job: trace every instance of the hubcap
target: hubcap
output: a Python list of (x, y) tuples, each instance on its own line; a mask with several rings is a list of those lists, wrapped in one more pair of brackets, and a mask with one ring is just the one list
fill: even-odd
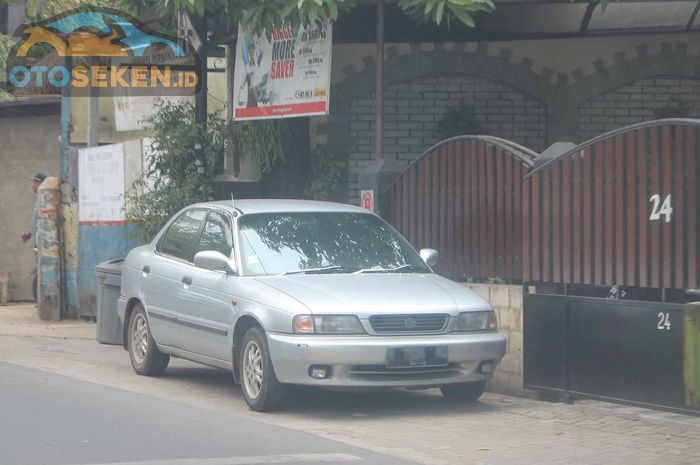
[(134, 318), (134, 322), (132, 328), (132, 352), (135, 360), (139, 365), (145, 360), (148, 346), (148, 328), (144, 315), (139, 313)]
[(243, 358), (243, 377), (244, 385), (247, 395), (252, 399), (257, 399), (261, 391), (263, 379), (263, 372), (262, 353), (257, 343), (251, 340), (246, 346)]

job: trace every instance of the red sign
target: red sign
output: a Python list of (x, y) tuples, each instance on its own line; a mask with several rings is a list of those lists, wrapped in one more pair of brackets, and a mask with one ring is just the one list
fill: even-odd
[(305, 103), (300, 103), (285, 105), (262, 106), (249, 108), (236, 108), (234, 116), (235, 119), (274, 118), (297, 116), (301, 114), (325, 114), (327, 110), (327, 102), (309, 102)]
[(361, 206), (367, 210), (374, 211), (374, 190), (362, 190), (361, 193)]

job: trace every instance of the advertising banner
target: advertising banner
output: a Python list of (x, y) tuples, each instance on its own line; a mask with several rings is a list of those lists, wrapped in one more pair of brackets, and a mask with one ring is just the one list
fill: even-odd
[(304, 26), (295, 34), (289, 25), (273, 31), (271, 41), (264, 37), (257, 37), (250, 33), (246, 27), (239, 25), (234, 74), (234, 112), (232, 117), (236, 120), (269, 119), (328, 114), (331, 70), (332, 36), (332, 21)]

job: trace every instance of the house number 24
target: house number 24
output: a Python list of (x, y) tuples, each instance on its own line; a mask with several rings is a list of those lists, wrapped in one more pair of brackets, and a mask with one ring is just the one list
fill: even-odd
[(660, 330), (670, 330), (671, 328), (671, 323), (670, 318), (668, 313), (659, 312), (657, 316), (658, 320), (657, 329)]
[(650, 197), (649, 202), (653, 204), (651, 212), (649, 219), (651, 221), (657, 221), (661, 219), (663, 215), (666, 223), (671, 222), (671, 216), (673, 212), (672, 203), (672, 197), (670, 194), (666, 196), (662, 203), (660, 194), (655, 194)]

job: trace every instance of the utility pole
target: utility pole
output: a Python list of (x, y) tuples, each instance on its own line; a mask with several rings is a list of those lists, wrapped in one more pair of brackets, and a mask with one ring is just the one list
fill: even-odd
[(207, 42), (207, 23), (206, 19), (195, 14), (191, 16), (193, 25), (197, 34), (201, 40), (202, 45), (198, 53), (200, 62), (199, 71), (199, 77), (200, 87), (195, 97), (195, 114), (196, 122), (203, 124), (206, 128), (207, 120), (207, 97), (208, 65)]
[[(63, 184), (69, 181), (70, 161), (70, 140), (71, 118), (71, 86), (67, 85), (62, 88), (60, 117), (61, 125), (60, 166), (60, 179)], [(70, 71), (72, 68), (72, 57), (68, 55), (65, 59), (65, 68)]]
[[(67, 85), (62, 88), (60, 120), (61, 124), (60, 157), (60, 205), (58, 221), (59, 261), (58, 265), (60, 276), (60, 315), (65, 316), (76, 316), (79, 311), (78, 289), (77, 276), (78, 260), (77, 239), (78, 235), (77, 212), (77, 203), (75, 191), (76, 173), (72, 171), (71, 148), (70, 137), (72, 123), (71, 119), (72, 109), (72, 92), (71, 85)], [(65, 59), (65, 69), (72, 72), (72, 57), (68, 56)], [(39, 258), (43, 262), (43, 257)]]
[(376, 66), (375, 73), (376, 77), (375, 88), (375, 159), (383, 159), (383, 153), (383, 79), (384, 57), (384, 0), (377, 0), (377, 6), (376, 19), (377, 23), (376, 52)]
[[(94, 147), (98, 145), (99, 141), (99, 124), (100, 120), (99, 111), (99, 88), (93, 86), (90, 88), (88, 102), (87, 140), (87, 147)], [(92, 65), (96, 64), (96, 60), (92, 59)]]
[[(199, 89), (195, 96), (195, 122), (203, 126), (203, 134), (206, 134), (207, 128), (207, 83), (208, 79), (207, 34), (206, 19), (196, 14), (192, 14), (191, 20), (195, 33), (200, 39), (202, 45), (198, 51), (199, 63)], [(201, 174), (205, 172), (203, 161), (204, 140), (196, 140), (193, 147), (197, 154), (196, 164), (198, 173)]]
[[(234, 73), (236, 48), (237, 44), (235, 38), (228, 43), (226, 50), (226, 63), (227, 99), (226, 114), (229, 124), (233, 121), (235, 92), (234, 87)], [(224, 167), (227, 172), (237, 178), (240, 173), (240, 151), (238, 145), (238, 141), (232, 139), (228, 141), (227, 152), (225, 159)], [(227, 166), (227, 161), (230, 154), (231, 166)]]

